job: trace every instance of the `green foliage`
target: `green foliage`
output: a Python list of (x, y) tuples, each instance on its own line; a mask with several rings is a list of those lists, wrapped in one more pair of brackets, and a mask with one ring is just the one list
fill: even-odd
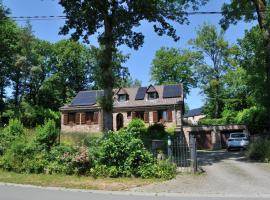
[(246, 153), (248, 157), (249, 158), (253, 160), (264, 162), (270, 162), (270, 138), (261, 138), (255, 141), (250, 144)]
[(199, 119), (199, 124), (202, 125), (222, 125), (226, 124), (226, 121), (224, 119), (220, 118), (214, 119), (204, 118), (200, 120)]
[(127, 131), (131, 132), (138, 136), (144, 134), (146, 131), (146, 127), (144, 121), (140, 119), (136, 118), (135, 119), (131, 119), (133, 120), (128, 124), (127, 129)]
[(24, 129), (23, 125), (19, 119), (11, 119), (10, 121), (9, 119), (9, 123), (8, 126), (4, 128), (3, 132), (7, 140), (11, 141), (23, 135), (24, 133)]
[(152, 62), (151, 71), (151, 80), (156, 84), (177, 84), (182, 83), (184, 88), (184, 94), (188, 94), (191, 88), (196, 86), (196, 82), (194, 74), (194, 68), (202, 64), (202, 55), (197, 52), (192, 52), (187, 50), (183, 50), (172, 48), (161, 47), (156, 53), (154, 58)]
[(159, 178), (170, 179), (175, 178), (176, 174), (176, 165), (167, 160), (163, 160), (165, 161), (159, 161), (158, 163), (154, 164), (147, 164), (142, 166), (141, 165), (139, 169), (139, 173), (142, 178)]
[[(139, 166), (145, 163), (149, 163), (153, 162), (152, 156), (144, 147), (143, 142), (134, 135), (134, 133), (123, 130), (117, 133), (109, 132), (106, 138), (101, 142), (97, 158), (98, 165), (105, 165), (110, 168), (110, 167), (114, 167), (118, 171), (117, 176), (129, 176), (133, 175), (137, 176), (137, 170)], [(116, 175), (115, 173), (112, 174)]]
[(55, 121), (56, 123), (57, 121), (57, 127), (60, 127), (60, 112), (51, 110), (52, 109), (47, 109), (41, 106), (33, 106), (26, 102), (22, 102), (21, 107), (21, 112), (22, 110), (21, 117), (22, 121), (25, 126), (30, 127), (34, 127), (38, 125), (43, 124), (45, 121), (50, 119)]
[(43, 152), (38, 152), (36, 148), (35, 144), (31, 143), (28, 142), (26, 138), (22, 137), (20, 137), (13, 141), (12, 143), (6, 152), (3, 156), (0, 161), (0, 165), (2, 169), (10, 170), (21, 173), (23, 172), (32, 173), (42, 173), (44, 172), (44, 168), (47, 164), (47, 162), (45, 158), (46, 154)]
[(24, 128), (20, 120), (18, 119), (11, 119), (10, 121), (9, 119), (9, 124), (5, 128), (0, 131), (0, 155), (4, 154), (4, 153), (9, 147), (12, 141), (16, 140), (18, 138), (22, 137), (24, 134)]
[[(140, 133), (145, 132), (145, 124), (137, 119), (128, 129), (123, 129), (116, 133), (110, 132), (103, 138), (96, 136), (81, 137), (80, 147), (76, 146), (71, 146), (64, 144), (57, 144), (56, 141), (59, 133), (54, 121), (50, 120), (36, 129), (36, 137), (32, 140), (27, 135), (22, 133), (18, 134), (17, 131), (23, 131), (23, 127), (19, 120), (11, 120), (9, 125), (5, 130), (0, 132), (0, 136), (5, 135), (11, 135), (13, 139), (5, 148), (1, 153), (3, 154), (0, 158), (0, 168), (21, 173), (38, 173), (78, 175), (91, 175), (95, 177), (118, 177), (123, 176), (127, 177), (136, 176), (145, 178), (152, 177), (169, 179), (175, 177), (175, 166), (168, 162), (160, 162), (156, 163), (151, 153), (145, 149), (143, 142), (139, 137)], [(151, 134), (156, 134), (157, 129)], [(164, 127), (160, 128), (165, 132)], [(0, 143), (2, 146), (2, 139)]]
[(170, 127), (166, 127), (165, 130), (167, 134), (171, 136), (175, 135), (175, 132), (176, 126), (172, 126)]
[(56, 144), (57, 142), (57, 138), (59, 137), (59, 133), (60, 133), (56, 126), (55, 122), (53, 120), (49, 120), (42, 126), (37, 127), (36, 132), (36, 136), (35, 141), (40, 148), (43, 148), (47, 150), (50, 150), (52, 146)]
[(167, 137), (167, 132), (165, 131), (165, 127), (164, 125), (160, 123), (155, 123), (157, 124), (150, 125), (147, 130), (147, 133), (146, 134), (148, 138), (155, 139), (166, 139)]
[(202, 53), (204, 57), (204, 64), (196, 66), (196, 74), (198, 81), (198, 85), (202, 90), (207, 99), (207, 102), (205, 106), (205, 114), (209, 117), (213, 118), (217, 118), (221, 117), (221, 111), (222, 113), (224, 103), (223, 100), (225, 97), (225, 87), (224, 76), (235, 64), (233, 57), (237, 52), (237, 47), (231, 47), (228, 42), (224, 38), (224, 31), (219, 32), (215, 26), (209, 24), (205, 24), (200, 26), (197, 32), (197, 37), (189, 41), (189, 42), (193, 47), (196, 51)]
[(102, 176), (102, 177), (137, 176), (144, 178), (161, 178), (170, 179), (175, 177), (176, 171), (176, 166), (168, 161), (163, 161), (156, 163), (151, 154), (145, 149), (142, 141), (131, 130), (125, 129), (127, 130), (122, 130), (116, 133), (110, 132), (106, 138), (101, 141), (99, 149), (97, 153), (97, 160), (95, 166), (90, 170), (90, 174), (95, 177)]

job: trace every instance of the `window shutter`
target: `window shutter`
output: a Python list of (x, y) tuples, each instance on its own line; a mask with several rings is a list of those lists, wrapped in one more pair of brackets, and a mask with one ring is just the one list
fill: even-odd
[(136, 117), (136, 112), (132, 112), (132, 119), (135, 119)]
[(68, 124), (68, 114), (63, 114), (63, 124), (66, 125)]
[(85, 113), (81, 113), (81, 124), (85, 124), (86, 122), (86, 114)]
[(155, 111), (153, 113), (153, 122), (156, 123), (158, 122), (158, 113), (159, 112)]
[(144, 121), (145, 123), (149, 123), (149, 112), (144, 112)]
[(173, 111), (169, 110), (167, 111), (168, 121), (168, 122), (172, 122), (172, 112)]
[(76, 124), (80, 124), (80, 113), (76, 113), (75, 116), (75, 122)]
[(98, 112), (94, 112), (93, 120), (94, 124), (98, 124), (98, 117), (99, 113)]

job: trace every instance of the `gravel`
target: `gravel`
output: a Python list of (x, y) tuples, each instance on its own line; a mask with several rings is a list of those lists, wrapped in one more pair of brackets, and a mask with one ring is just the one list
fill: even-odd
[(250, 162), (245, 159), (242, 152), (228, 152), (221, 150), (219, 151), (203, 151), (198, 153), (199, 157), (199, 164), (205, 172), (201, 175), (185, 174), (180, 174), (175, 179), (165, 182), (153, 184), (137, 188), (133, 188), (132, 191), (143, 192), (154, 192), (159, 193), (163, 192), (201, 195), (239, 196), (256, 197), (270, 196), (270, 164), (266, 164)]

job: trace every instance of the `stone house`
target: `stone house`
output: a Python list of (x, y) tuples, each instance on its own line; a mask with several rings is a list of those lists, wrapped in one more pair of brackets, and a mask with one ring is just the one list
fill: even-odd
[[(118, 130), (123, 127), (127, 126), (130, 121), (135, 118), (140, 118), (148, 125), (156, 123), (163, 123), (166, 127), (170, 127), (174, 126), (181, 127), (182, 123), (183, 107), (184, 103), (183, 94), (183, 88), (182, 84), (178, 84), (174, 85), (163, 85), (155, 86), (151, 85), (147, 87), (131, 88), (121, 88), (113, 90), (113, 129)], [(69, 105), (66, 105), (60, 108), (61, 116), (61, 130), (64, 132), (102, 132), (102, 112), (100, 107), (97, 102), (98, 98), (103, 95), (103, 90), (91, 90), (89, 91), (83, 91), (79, 92)]]

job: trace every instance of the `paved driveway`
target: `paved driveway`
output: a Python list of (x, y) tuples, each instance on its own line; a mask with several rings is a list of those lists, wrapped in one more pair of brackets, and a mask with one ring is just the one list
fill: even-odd
[(270, 164), (252, 163), (245, 160), (242, 152), (227, 152), (222, 150), (220, 151), (203, 151), (198, 153), (200, 165), (206, 173), (201, 175), (178, 175), (176, 179), (162, 183), (149, 185), (141, 188), (132, 189), (133, 191), (154, 192), (167, 192), (205, 196), (213, 195), (231, 197), (270, 197)]

